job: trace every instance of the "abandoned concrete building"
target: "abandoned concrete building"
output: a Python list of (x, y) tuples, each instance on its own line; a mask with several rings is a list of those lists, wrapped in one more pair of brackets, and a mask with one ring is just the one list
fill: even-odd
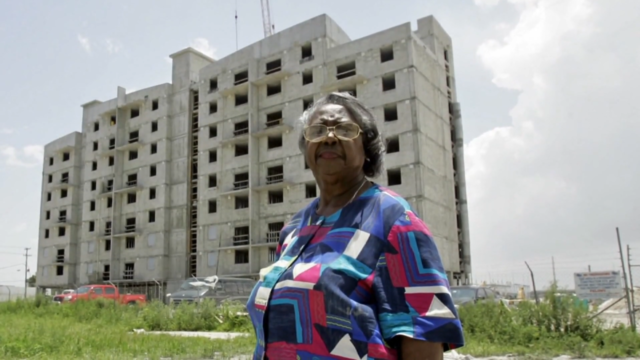
[(451, 283), (468, 283), (471, 270), (463, 153), (462, 126), (457, 98), (451, 39), (432, 16), (417, 20), (417, 31), (407, 23), (353, 41), (329, 16), (321, 15), (265, 38), (217, 61), (189, 47), (172, 55), (172, 82), (128, 93), (118, 86), (115, 98), (107, 101), (92, 101), (83, 105), (82, 131), (71, 133), (46, 145), (43, 175), (37, 282), (39, 288), (73, 288), (87, 283), (106, 282), (140, 288), (170, 291), (186, 277), (218, 275), (257, 277), (259, 270), (274, 261), (279, 231), (287, 220), (319, 193), (314, 179), (297, 147), (298, 119), (303, 110), (322, 95), (334, 91), (349, 91), (370, 106), (388, 142), (385, 174), (374, 180), (404, 196), (432, 229)]

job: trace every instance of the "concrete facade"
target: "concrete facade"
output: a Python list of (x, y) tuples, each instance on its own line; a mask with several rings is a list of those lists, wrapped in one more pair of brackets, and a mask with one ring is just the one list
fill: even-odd
[(315, 181), (298, 148), (299, 116), (314, 100), (331, 91), (351, 91), (372, 110), (389, 145), (384, 176), (374, 180), (403, 195), (430, 226), (451, 282), (468, 282), (470, 274), (469, 239), (463, 171), (456, 171), (463, 164), (461, 123), (457, 104), (451, 39), (433, 17), (419, 19), (416, 32), (408, 23), (353, 41), (325, 14), (277, 33), (217, 61), (189, 48), (171, 55), (173, 62), (172, 82), (129, 93), (119, 87), (115, 98), (106, 102), (94, 101), (83, 105), (82, 133), (72, 133), (45, 146), (37, 287), (69, 287), (95, 282), (166, 284), (191, 276), (227, 275), (254, 276), (274, 259), (279, 227), (318, 194)]

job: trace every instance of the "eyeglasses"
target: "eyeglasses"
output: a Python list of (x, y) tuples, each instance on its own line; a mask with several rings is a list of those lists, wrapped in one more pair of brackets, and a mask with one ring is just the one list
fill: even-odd
[(341, 123), (333, 127), (329, 127), (323, 124), (316, 124), (305, 127), (303, 133), (306, 140), (310, 142), (318, 142), (322, 141), (332, 132), (334, 136), (341, 140), (350, 141), (358, 137), (362, 131), (357, 124), (348, 122), (350, 123)]

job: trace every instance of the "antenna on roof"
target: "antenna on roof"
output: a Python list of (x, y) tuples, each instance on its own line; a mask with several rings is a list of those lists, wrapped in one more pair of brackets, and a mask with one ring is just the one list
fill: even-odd
[(235, 27), (236, 45), (236, 52), (238, 49), (238, 22), (237, 5), (237, 0), (235, 2)]

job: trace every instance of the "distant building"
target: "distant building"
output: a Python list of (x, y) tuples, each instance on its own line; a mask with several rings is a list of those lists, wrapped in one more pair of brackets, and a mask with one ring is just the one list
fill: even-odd
[(445, 269), (452, 283), (468, 283), (471, 269), (463, 156), (462, 125), (458, 109), (451, 39), (433, 17), (420, 18), (415, 32), (409, 22), (354, 41), (329, 17), (322, 15), (289, 28), (216, 61), (191, 48), (173, 54), (172, 82), (129, 93), (119, 87), (115, 98), (105, 101), (92, 101), (83, 105), (82, 130), (46, 144), (43, 175), (37, 286), (41, 288), (72, 288), (86, 283), (109, 282), (141, 288), (175, 286), (180, 280), (191, 276), (226, 275), (256, 277), (260, 269), (274, 262), (278, 233), (289, 218), (319, 194), (315, 182), (298, 148), (297, 118), (316, 98), (333, 91), (349, 91), (371, 107), (388, 139), (387, 172), (377, 181), (404, 196), (430, 226), (441, 253)]

